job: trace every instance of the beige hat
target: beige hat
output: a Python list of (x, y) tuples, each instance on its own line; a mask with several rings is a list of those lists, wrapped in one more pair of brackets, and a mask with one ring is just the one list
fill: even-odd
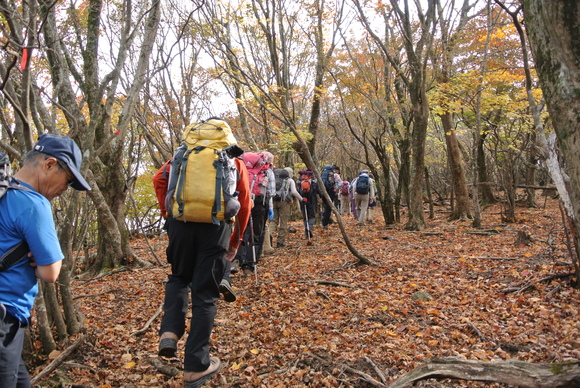
[(292, 176), (293, 178), (293, 169), (289, 167), (285, 167), (284, 170), (286, 170), (291, 178)]
[(263, 151), (262, 153), (265, 157), (266, 161), (271, 164), (273, 164), (274, 160), (274, 158), (273, 154), (267, 151)]

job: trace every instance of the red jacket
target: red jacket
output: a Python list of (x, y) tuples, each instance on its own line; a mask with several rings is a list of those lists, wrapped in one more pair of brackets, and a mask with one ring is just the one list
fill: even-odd
[(234, 230), (230, 238), (230, 247), (238, 248), (243, 238), (244, 232), (249, 220), (252, 206), (250, 192), (249, 175), (243, 161), (239, 158), (234, 159), (237, 170), (240, 174), (240, 178), (237, 182), (236, 191), (239, 191), (238, 198), (240, 205), (240, 209), (235, 218)]

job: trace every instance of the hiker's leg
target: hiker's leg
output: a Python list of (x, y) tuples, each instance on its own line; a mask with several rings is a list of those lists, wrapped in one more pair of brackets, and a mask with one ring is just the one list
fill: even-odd
[[(274, 216), (272, 220), (270, 220), (268, 228), (269, 228), (269, 233), (272, 241), (273, 239), (275, 234), (278, 228), (280, 220), (279, 208), (279, 204), (283, 201), (275, 201), (274, 204)], [(271, 240), (270, 244), (272, 244)]]
[(273, 221), (270, 221), (266, 220), (266, 224), (263, 231), (263, 237), (261, 240), (261, 248), (262, 248), (260, 252), (263, 253), (268, 254), (273, 253), (272, 241), (272, 237), (270, 233), (270, 231), (269, 224)]
[(195, 250), (194, 239), (191, 238), (195, 224), (182, 222), (172, 219), (167, 219), (169, 243), (166, 250), (167, 258), (171, 266), (171, 273), (166, 284), (164, 303), (164, 314), (161, 323), (159, 334), (161, 335), (168, 332), (175, 334), (177, 338), (181, 338), (185, 331), (185, 318), (188, 305), (188, 301), (189, 285), (192, 279), (194, 264), (194, 258), (192, 254)]
[(324, 209), (321, 221), (323, 226), (327, 226), (329, 223), (330, 218), (331, 214), (331, 203), (329, 203), (325, 200), (327, 199), (323, 199), (324, 205)]
[(360, 195), (360, 206), (359, 223), (364, 223), (366, 215), (366, 210), (367, 212), (368, 206), (369, 194), (363, 194), (365, 195)]
[(226, 260), (225, 266), (224, 269), (224, 274), (222, 278), (226, 280), (230, 283), (231, 283), (231, 267), (232, 263)]
[(373, 217), (374, 213), (375, 207), (371, 207), (369, 206), (367, 210), (366, 220), (370, 222), (372, 222)]
[(285, 244), (285, 242), (288, 230), (288, 223), (290, 219), (291, 207), (291, 202), (285, 201), (281, 201), (278, 210), (280, 221), (279, 232), (277, 241), (277, 245)]
[(236, 259), (238, 259), (240, 268), (251, 266), (253, 266), (253, 251), (251, 241), (252, 230), (251, 232), (252, 219), (250, 219), (245, 229), (243, 239), (241, 244), (236, 255)]
[(267, 208), (261, 200), (259, 203), (255, 205), (252, 212), (252, 216), (254, 217), (254, 238), (256, 253), (256, 263), (261, 256), (265, 234), (265, 230), (267, 218)]
[(311, 232), (313, 231), (316, 219), (316, 203), (310, 203), (310, 202), (307, 204), (308, 208), (308, 218), (309, 228)]
[(209, 344), (215, 316), (217, 310), (216, 303), (220, 295), (219, 287), (225, 268), (225, 255), (229, 245), (229, 240), (232, 230), (232, 226), (224, 221), (218, 225), (196, 223), (197, 228), (195, 234), (189, 237), (196, 241), (195, 257), (191, 259), (195, 264), (191, 286), (192, 314), (185, 352), (184, 371), (190, 371), (197, 372), (206, 370), (210, 366)]
[(340, 197), (341, 215), (344, 215), (350, 213), (350, 211), (349, 200), (348, 195), (341, 195)]
[(22, 359), (22, 351), (26, 328), (21, 323), (18, 319), (7, 313), (3, 320), (0, 320), (0, 387), (30, 387), (30, 378), (26, 367)]
[[(274, 218), (269, 222), (268, 231), (270, 238), (270, 242), (269, 240), (270, 247), (273, 247), (273, 239), (277, 229), (278, 229), (279, 225), (281, 225), (281, 220), (280, 209), (282, 208), (282, 204), (286, 201), (275, 201), (273, 202), (274, 214)], [(265, 244), (269, 243), (266, 240)], [(280, 237), (281, 236), (278, 236), (278, 241)]]
[(360, 219), (361, 209), (362, 199), (363, 195), (361, 194), (356, 193), (354, 194), (356, 211), (359, 221)]

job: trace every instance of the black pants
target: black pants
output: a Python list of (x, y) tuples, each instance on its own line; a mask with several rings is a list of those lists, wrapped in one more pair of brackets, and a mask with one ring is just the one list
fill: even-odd
[(257, 263), (261, 256), (267, 215), (267, 209), (264, 202), (261, 200), (256, 200), (251, 211), (251, 216), (245, 231), (243, 241), (239, 249), (236, 257), (239, 261), (241, 267), (254, 270), (254, 263)]
[(0, 387), (5, 388), (30, 388), (30, 378), (26, 367), (21, 356), (23, 346), (25, 327), (27, 327), (11, 315), (5, 312), (3, 304), (0, 308)]
[(229, 239), (232, 232), (232, 226), (225, 222), (215, 225), (207, 223), (187, 223), (169, 218), (167, 222), (168, 228), (169, 243), (166, 251), (172, 272), (167, 281), (164, 305), (164, 315), (161, 323), (160, 334), (171, 332), (180, 337), (185, 333), (185, 320), (188, 304), (188, 294), (191, 290), (192, 312), (190, 328), (186, 344), (184, 366), (184, 371), (197, 372), (206, 370), (210, 365), (209, 346), (210, 338), (217, 309), (216, 302), (220, 297), (219, 287), (225, 268), (225, 255), (229, 245)]
[(331, 207), (332, 202), (334, 202), (336, 196), (334, 192), (330, 192), (328, 193), (331, 199), (331, 203), (328, 203), (325, 198), (323, 198), (324, 204), (324, 210), (322, 215), (321, 222), (323, 226), (327, 226), (329, 223), (332, 211), (332, 205)]

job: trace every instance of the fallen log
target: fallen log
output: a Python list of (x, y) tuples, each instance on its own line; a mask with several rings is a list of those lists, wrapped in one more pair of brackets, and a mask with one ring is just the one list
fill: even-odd
[(152, 323), (163, 311), (163, 309), (164, 303), (162, 302), (155, 313), (154, 314), (146, 323), (143, 328), (140, 329), (130, 334), (131, 336), (135, 336), (143, 334), (148, 330)]
[(48, 375), (53, 371), (76, 350), (80, 347), (80, 345), (86, 340), (86, 335), (83, 334), (69, 347), (66, 349), (57, 357), (45, 368), (38, 374), (30, 380), (31, 385), (35, 385), (37, 383), (43, 378)]
[(484, 361), (466, 360), (454, 357), (434, 359), (425, 363), (392, 382), (388, 388), (400, 388), (407, 387), (418, 381), (431, 378), (446, 378), (469, 381), (478, 381), (502, 383), (525, 388), (580, 388), (580, 361), (543, 364), (534, 364), (516, 360), (484, 362)]
[(569, 277), (574, 275), (574, 273), (558, 273), (556, 274), (551, 274), (545, 277), (535, 281), (531, 283), (529, 283), (522, 287), (515, 287), (511, 286), (500, 291), (500, 292), (505, 294), (513, 292), (518, 292), (516, 293), (522, 292), (532, 287), (537, 284), (545, 281), (549, 281), (558, 278), (564, 278)]
[(177, 376), (180, 372), (180, 370), (173, 366), (164, 364), (159, 358), (153, 357), (149, 357), (149, 362), (155, 367), (158, 372), (166, 375), (172, 377)]

